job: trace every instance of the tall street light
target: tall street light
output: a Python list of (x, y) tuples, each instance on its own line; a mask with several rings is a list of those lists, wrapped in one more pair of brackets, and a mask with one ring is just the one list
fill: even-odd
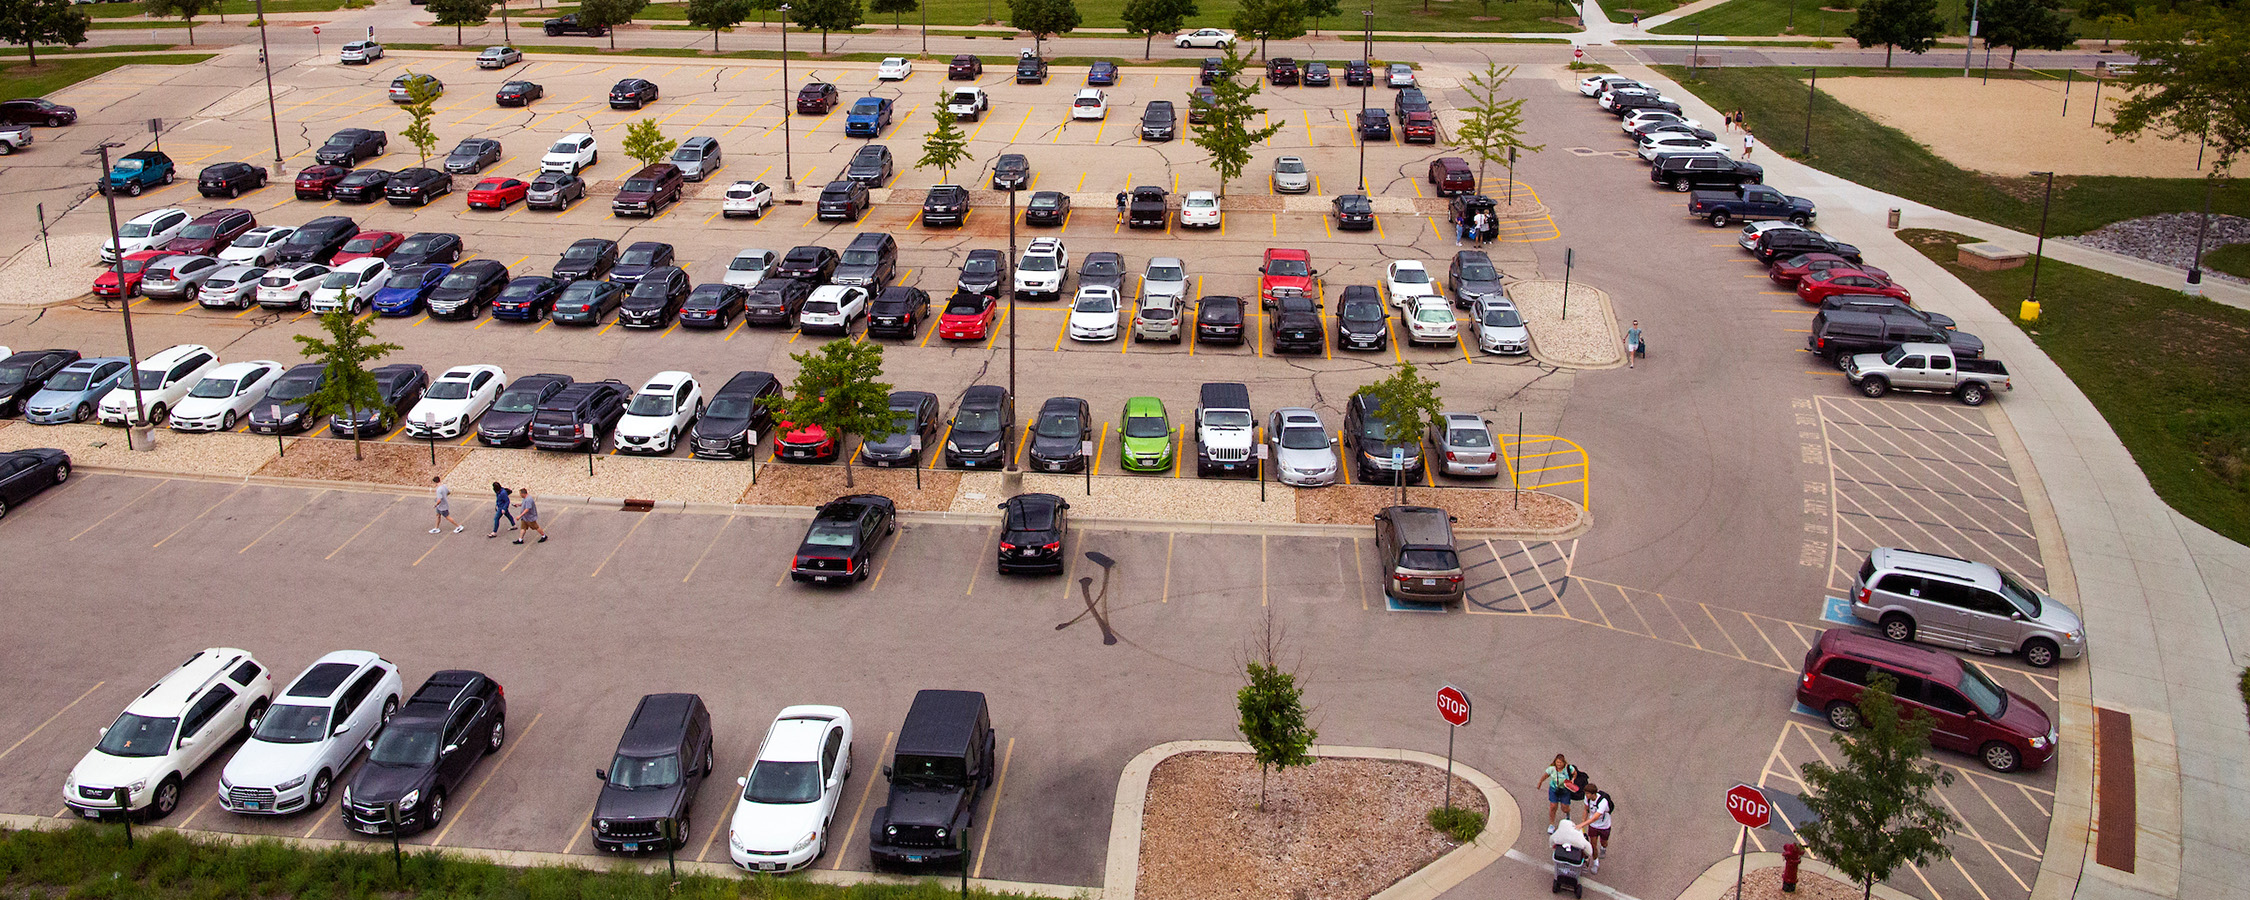
[(789, 58), (787, 44), (788, 15), (792, 8), (790, 4), (784, 3), (778, 7), (782, 40), (781, 49), (784, 101), (782, 105), (784, 140), (784, 177), (786, 190), (791, 195), (796, 194), (796, 189), (791, 151), (791, 119), (793, 112), (789, 91), (790, 78), (788, 72), (788, 62)]
[(264, 72), (269, 102), (269, 115), (272, 126), (275, 157), (271, 175), (278, 177), (284, 175), (284, 163), (278, 126), (278, 115), (272, 78), (271, 56), (267, 36), (262, 0), (256, 0), (255, 4), (260, 34), (260, 61)]
[(501, 0), (500, 4), (501, 8), (501, 16), (503, 28), (503, 43), (512, 45), (512, 40), (510, 36), (506, 0)]
[[(1368, 92), (1373, 79), (1372, 60), (1372, 21), (1374, 12), (1371, 5), (1364, 9), (1363, 65), (1368, 69), (1369, 75), (1362, 85), (1362, 111), (1368, 108)], [(1364, 194), (1367, 190), (1365, 176), (1366, 150), (1367, 142), (1363, 134), (1359, 141), (1359, 156), (1358, 179), (1359, 191)]]
[[(1009, 205), (1009, 249), (1001, 267), (1002, 281), (1001, 286), (1008, 291), (1008, 389), (1010, 406), (1010, 419), (1012, 423), (1017, 385), (1017, 324), (1014, 268), (1017, 256), (1016, 217), (1016, 194), (1021, 189), (1013, 181), (1007, 190)], [(1001, 450), (1008, 456), (1003, 471), (1010, 473), (1018, 473), (1017, 457), (1004, 440)]]
[(132, 298), (128, 292), (122, 270), (123, 250), (113, 192), (108, 189), (107, 178), (111, 167), (109, 153), (110, 148), (126, 146), (121, 142), (102, 142), (92, 149), (81, 151), (83, 155), (99, 155), (97, 191), (104, 196), (112, 231), (112, 276), (118, 288), (129, 360), (128, 377), (131, 382), (135, 408), (134, 421), (128, 423), (128, 448), (133, 449), (147, 449), (150, 432), (144, 396), (140, 386), (139, 361), (131, 319)]
[(2037, 289), (2040, 271), (2040, 263), (2043, 258), (2044, 232), (2048, 222), (2048, 215), (2051, 205), (2054, 171), (2039, 171), (2030, 173), (2034, 177), (2045, 176), (2045, 195), (2035, 251), (2029, 300), (2035, 302), (2037, 298)]

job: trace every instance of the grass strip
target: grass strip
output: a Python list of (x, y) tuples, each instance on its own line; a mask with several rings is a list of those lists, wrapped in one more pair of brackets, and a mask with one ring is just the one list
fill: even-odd
[(76, 83), (90, 79), (127, 65), (187, 65), (203, 62), (216, 55), (208, 53), (174, 54), (60, 59), (49, 62), (44, 57), (33, 72), (23, 72), (30, 67), (27, 63), (10, 63), (0, 67), (0, 97), (33, 97), (46, 96)]
[[(334, 11), (345, 6), (345, 0), (265, 0), (263, 5), (266, 13), (313, 12)], [(147, 13), (143, 2), (110, 2), (89, 4), (79, 7), (96, 20), (143, 16)], [(199, 24), (216, 23), (218, 14), (255, 16), (257, 8), (256, 0), (224, 0), (219, 10), (198, 14)]]
[[(1969, 217), (2026, 232), (2036, 232), (2041, 220), (2044, 179), (1978, 173), (1955, 166), (1899, 130), (1880, 123), (1822, 92), (1811, 120), (1812, 154), (1803, 156), (1807, 93), (1805, 70), (1797, 68), (1702, 69), (1691, 81), (1684, 66), (1657, 66), (1660, 70), (1719, 110), (1741, 109), (1761, 123), (1754, 131), (1767, 147), (1795, 157), (1814, 167), (1862, 185)], [(2047, 230), (2048, 235), (2079, 235), (2113, 222), (2161, 213), (2201, 211), (2206, 187), (2204, 180), (2100, 176), (2057, 176)], [(2250, 183), (2223, 181), (2214, 196), (2213, 212), (2250, 217)], [(1822, 69), (1822, 77), (1878, 74), (1943, 78), (1943, 70)]]
[[(1685, 36), (1695, 34), (1699, 24), (1704, 35), (1718, 34), (1734, 36), (1777, 36), (1781, 35), (1833, 37), (1841, 44), (1849, 42), (1842, 29), (1856, 19), (1856, 10), (1803, 0), (1731, 0), (1695, 15), (1648, 29), (1650, 33)], [(2131, 22), (2107, 23), (2085, 18), (2076, 18), (2071, 25), (2081, 39), (2126, 41), (2141, 35), (2143, 27), (2153, 30), (2162, 17), (2151, 15), (2148, 27)], [(1965, 36), (1969, 0), (1938, 0), (1938, 13), (1945, 24), (1945, 35), (1958, 37)], [(1996, 51), (1995, 61), (2003, 57)]]
[(2227, 245), (2205, 253), (2202, 259), (2204, 268), (2243, 278), (2250, 278), (2250, 243)]
[[(38, 50), (41, 57), (56, 55), (61, 56), (106, 53), (135, 53), (171, 50), (175, 45), (167, 43), (153, 44), (125, 44), (88, 47), (49, 47), (43, 46)], [(27, 56), (26, 50), (20, 46), (0, 49), (0, 57)]]
[[(2025, 331), (2093, 403), (2129, 451), (2157, 494), (2180, 513), (2238, 542), (2250, 542), (2250, 339), (2250, 312), (2201, 298), (2048, 259), (2039, 266), (2040, 318)], [(1904, 228), (1897, 235), (1966, 283), (2012, 320), (2030, 291), (2031, 265), (1988, 273), (1957, 264), (1956, 245), (1977, 239), (1944, 231)]]
[[(1375, 30), (1401, 32), (1576, 32), (1578, 27), (1546, 20), (1573, 14), (1569, 4), (1531, 0), (1491, 2), (1455, 1), (1428, 5), (1422, 0), (1373, 0)], [(1011, 14), (1006, 0), (925, 0), (929, 26), (961, 26), (1006, 23)], [(1208, 27), (1229, 28), (1240, 0), (1198, 0), (1199, 14), (1189, 18), (1184, 31)], [(1079, 3), (1083, 29), (1123, 29), (1122, 2)], [(1363, 22), (1359, 7), (1347, 7), (1346, 15), (1305, 22), (1306, 27), (1318, 29), (1317, 37), (1356, 34)], [(651, 3), (635, 16), (635, 21), (685, 21), (685, 3)], [(550, 17), (576, 11), (575, 3), (538, 10), (510, 9), (513, 16)], [(1675, 8), (1678, 0), (1637, 0), (1651, 14)], [(875, 26), (886, 30), (893, 29), (893, 16), (870, 14), (861, 27)], [(923, 22), (920, 11), (900, 16), (897, 27), (911, 29)], [(276, 0), (280, 2), (337, 2), (333, 0)], [(1246, 40), (1243, 46), (1254, 50), (1254, 43)]]
[[(237, 843), (161, 830), (139, 831), (128, 849), (118, 827), (81, 824), (60, 831), (0, 830), (0, 881), (10, 896), (54, 896), (150, 900), (265, 900), (269, 898), (419, 900), (539, 900), (568, 897), (577, 900), (646, 900), (655, 896), (693, 900), (936, 900), (961, 896), (958, 884), (932, 877), (909, 884), (831, 885), (795, 878), (683, 875), (669, 891), (661, 857), (654, 872), (641, 872), (634, 866), (593, 861), (601, 869), (566, 866), (507, 867), (426, 850), (406, 856), (398, 876), (386, 844), (313, 850), (269, 839)], [(1021, 897), (972, 889), (972, 897)]]

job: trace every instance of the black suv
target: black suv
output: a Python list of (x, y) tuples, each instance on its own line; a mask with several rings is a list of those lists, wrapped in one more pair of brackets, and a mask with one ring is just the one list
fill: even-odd
[(1325, 332), (1321, 321), (1320, 304), (1311, 297), (1287, 297), (1276, 299), (1276, 308), (1269, 318), (1269, 347), (1274, 353), (1303, 352), (1318, 354), (1325, 352)]
[(931, 300), (923, 289), (906, 286), (882, 287), (871, 300), (866, 328), (866, 336), (913, 339), (922, 325), (930, 316)]
[(1344, 83), (1348, 86), (1372, 86), (1375, 82), (1375, 72), (1367, 61), (1349, 61), (1345, 64)]
[(539, 405), (532, 418), (531, 441), (538, 449), (572, 451), (599, 447), (621, 418), (631, 390), (616, 379), (596, 382), (578, 382), (570, 384)]
[(840, 102), (840, 94), (835, 85), (823, 82), (811, 82), (802, 87), (795, 100), (796, 112), (800, 114), (826, 114), (833, 110)]
[(600, 238), (584, 238), (576, 241), (565, 250), (550, 272), (552, 277), (565, 282), (586, 279), (600, 279), (610, 274), (618, 261), (618, 250), (616, 241)]
[(1378, 108), (1364, 108), (1357, 113), (1356, 128), (1358, 136), (1363, 140), (1391, 140), (1392, 132), (1388, 112)]
[(592, 36), (599, 37), (607, 34), (609, 29), (603, 25), (582, 25), (577, 14), (569, 14), (557, 18), (544, 20), (542, 24), (544, 34), (549, 37), (569, 35)]
[(1071, 210), (1070, 194), (1058, 191), (1036, 191), (1025, 206), (1024, 225), (1062, 225), (1067, 221)]
[(676, 250), (672, 244), (656, 241), (637, 241), (615, 257), (613, 265), (609, 269), (610, 280), (628, 286), (638, 281), (650, 272), (675, 265)]
[(1028, 187), (1031, 176), (1031, 169), (1027, 156), (1019, 153), (1006, 153), (998, 156), (994, 162), (991, 184), (992, 190), (1011, 191), (1020, 190)]
[(840, 255), (832, 249), (817, 245), (800, 245), (787, 250), (771, 278), (783, 278), (804, 281), (810, 286), (820, 286), (828, 283), (840, 261)]
[[(1423, 476), (1424, 462), (1419, 435), (1392, 436), (1378, 418), (1380, 403), (1363, 393), (1355, 393), (1348, 399), (1343, 427), (1345, 447), (1352, 457), (1352, 465), (1361, 483), (1395, 483), (1400, 480), (1419, 481)], [(1394, 450), (1400, 460), (1398, 467), (1393, 467)]]
[(666, 267), (650, 271), (635, 281), (620, 307), (617, 324), (626, 327), (659, 328), (669, 324), (681, 308), (692, 289), (692, 284), (686, 272), (678, 267)]
[(1280, 57), (1267, 60), (1267, 76), (1270, 83), (1276, 86), (1291, 86), (1298, 85), (1300, 81), (1300, 71), (1294, 58)]
[(1020, 494), (998, 505), (1004, 514), (997, 549), (997, 571), (1002, 574), (1025, 572), (1063, 574), (1066, 562), (1063, 547), (1067, 534), (1067, 502), (1054, 494)]
[(445, 670), (434, 673), (383, 725), (371, 741), (368, 758), (342, 793), (341, 813), (348, 828), (367, 834), (410, 834), (442, 825), (448, 796), (465, 782), (477, 761), (501, 748), (505, 739), (506, 702), (503, 687), (482, 673), (465, 670)]
[(954, 56), (948, 65), (948, 80), (972, 80), (981, 76), (983, 68), (981, 58), (972, 54), (962, 54)]
[(315, 158), (317, 163), (348, 167), (355, 166), (362, 161), (383, 155), (387, 146), (387, 137), (384, 131), (359, 128), (347, 128), (334, 133), (316, 152)]
[(813, 287), (811, 280), (774, 276), (768, 276), (748, 292), (744, 302), (743, 324), (777, 325), (786, 329), (791, 327)]
[(1043, 84), (1048, 76), (1048, 64), (1042, 57), (1030, 56), (1019, 59), (1015, 72), (1015, 81), (1019, 84)]
[(980, 795), (994, 783), (996, 741), (985, 696), (981, 692), (925, 689), (918, 692), (900, 729), (894, 760), (883, 768), (889, 786), (885, 805), (874, 812), (870, 822), (869, 845), (872, 862), (878, 867), (961, 861)]
[(639, 109), (646, 105), (657, 101), (659, 93), (657, 85), (645, 79), (627, 78), (614, 85), (609, 94), (609, 104), (612, 109)]
[(875, 546), (896, 531), (895, 505), (890, 499), (875, 494), (855, 494), (838, 498), (819, 507), (794, 557), (790, 574), (793, 581), (824, 584), (867, 580)]
[(381, 366), (372, 370), (377, 390), (382, 399), (382, 405), (330, 417), (330, 433), (340, 437), (378, 437), (388, 433), (420, 399), (429, 379), (426, 370), (418, 364), (400, 363)]
[(691, 429), (691, 444), (693, 456), (712, 459), (746, 459), (755, 451), (751, 435), (762, 435), (772, 430), (772, 411), (766, 404), (781, 394), (781, 386), (775, 374), (761, 371), (743, 371), (736, 374), (709, 398), (704, 412)]
[(1241, 297), (1214, 295), (1201, 298), (1198, 305), (1195, 340), (1199, 343), (1219, 343), (1241, 345), (1245, 340), (1246, 304)]
[(1054, 397), (1045, 401), (1028, 436), (1029, 445), (1026, 449), (1029, 470), (1045, 472), (1081, 472), (1090, 463), (1086, 448), (1092, 442), (1094, 427), (1089, 404), (1082, 399), (1070, 397)]
[(477, 435), (479, 442), (487, 446), (501, 447), (518, 446), (528, 443), (531, 420), (539, 406), (574, 382), (570, 375), (543, 373), (520, 377), (509, 383), (492, 406), (479, 420)]
[(1350, 285), (1345, 288), (1340, 298), (1337, 319), (1337, 345), (1339, 349), (1383, 350), (1389, 343), (1388, 313), (1375, 288), (1370, 285)]
[(292, 365), (272, 386), (264, 397), (253, 405), (247, 419), (249, 432), (259, 434), (296, 433), (310, 428), (312, 419), (307, 398), (325, 384), (326, 366), (322, 363), (315, 362)]
[[(892, 433), (879, 440), (863, 439), (858, 456), (864, 464), (879, 467), (904, 467), (920, 465), (923, 452), (937, 444), (940, 430), (940, 404), (936, 395), (925, 391), (892, 391), (888, 398), (888, 406), (895, 418)], [(914, 442), (918, 437), (920, 442), (918, 448)]]
[(860, 182), (848, 180), (838, 180), (827, 183), (819, 193), (816, 203), (816, 214), (819, 221), (857, 221), (871, 208), (871, 198), (866, 186)]
[(510, 275), (504, 264), (492, 259), (473, 259), (455, 266), (425, 298), (432, 319), (473, 319), (496, 299), (510, 280)]
[(1003, 256), (997, 249), (973, 249), (967, 256), (957, 278), (956, 290), (996, 297), (1001, 294)]
[(268, 177), (264, 168), (241, 162), (223, 162), (203, 168), (198, 177), (198, 192), (205, 197), (215, 197), (223, 195), (230, 198), (237, 197), (242, 193), (264, 187)]
[(921, 215), (924, 226), (953, 225), (964, 225), (970, 206), (970, 196), (968, 190), (961, 185), (941, 184), (932, 186), (927, 193)]
[(713, 739), (709, 712), (698, 694), (668, 693), (643, 696), (629, 721), (608, 769), (596, 771), (596, 777), (604, 782), (592, 813), (593, 842), (598, 849), (623, 852), (684, 847), (689, 839), (690, 817), (695, 794), (714, 767)]
[(440, 263), (451, 264), (459, 261), (463, 251), (463, 243), (460, 237), (454, 233), (424, 232), (414, 234), (404, 239), (387, 258), (390, 270), (395, 272), (408, 266)]
[(867, 144), (858, 149), (846, 165), (845, 178), (859, 183), (871, 189), (882, 187), (894, 176), (894, 163), (892, 155), (887, 146), (880, 144)]
[(1680, 193), (1703, 188), (1728, 189), (1747, 184), (1763, 184), (1763, 170), (1761, 166), (1716, 154), (1683, 154), (1661, 156), (1650, 168), (1650, 180), (1656, 184), (1667, 185)]
[(345, 243), (358, 234), (359, 228), (352, 218), (341, 216), (322, 216), (298, 228), (290, 234), (276, 254), (276, 263), (301, 262), (316, 262), (325, 263), (335, 255)]
[(1009, 459), (1009, 447), (1013, 424), (1013, 408), (1007, 388), (991, 385), (973, 385), (965, 391), (953, 417), (946, 440), (945, 463), (950, 468), (999, 468)]
[(416, 167), (402, 170), (391, 175), (384, 187), (384, 196), (393, 205), (405, 205), (426, 206), (438, 197), (452, 191), (451, 177), (435, 169)]

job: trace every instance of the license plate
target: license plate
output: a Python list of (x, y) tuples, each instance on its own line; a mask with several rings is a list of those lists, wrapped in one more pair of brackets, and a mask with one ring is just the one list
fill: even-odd
[(1425, 586), (1436, 586), (1436, 579), (1422, 579), (1422, 584)]
[(640, 847), (638, 842), (625, 842), (622, 846), (624, 851), (631, 852), (637, 851)]
[(814, 581), (818, 583), (825, 583), (830, 580), (830, 576), (822, 575), (814, 575)]
[(254, 801), (245, 801), (243, 804), (243, 808), (247, 810), (257, 810), (263, 808), (260, 802)]
[(362, 833), (373, 834), (380, 833), (379, 827), (375, 825), (358, 825), (354, 828)]
[(908, 855), (906, 858), (909, 863), (919, 863), (924, 861), (925, 857), (917, 855)]
[(91, 820), (98, 820), (101, 815), (99, 811), (90, 809), (80, 810), (84, 818)]
[(888, 467), (894, 465), (891, 461), (883, 460), (872, 460), (868, 463), (877, 467)]
[(778, 871), (782, 868), (780, 864), (776, 863), (758, 863), (757, 868), (761, 871)]

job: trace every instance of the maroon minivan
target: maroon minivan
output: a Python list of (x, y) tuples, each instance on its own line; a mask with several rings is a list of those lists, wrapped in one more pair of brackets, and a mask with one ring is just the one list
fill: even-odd
[(2032, 701), (1998, 686), (1978, 669), (1947, 653), (1889, 642), (1877, 636), (1848, 629), (1832, 629), (1823, 633), (1807, 654), (1796, 694), (1799, 702), (1822, 713), (1834, 728), (1848, 731), (1858, 726), (1860, 716), (1854, 703), (1872, 675), (1881, 672), (1897, 680), (1896, 695), (1904, 713), (1925, 712), (1936, 721), (1930, 737), (1935, 746), (1977, 756), (1991, 769), (2004, 772), (2044, 767), (2055, 755), (2058, 734), (2051, 718)]

